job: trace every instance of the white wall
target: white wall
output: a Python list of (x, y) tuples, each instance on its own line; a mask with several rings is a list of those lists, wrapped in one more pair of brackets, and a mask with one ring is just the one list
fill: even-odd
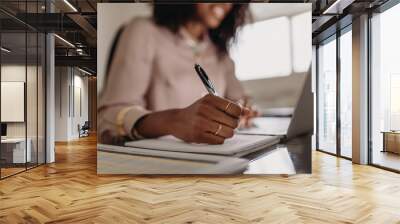
[(68, 67), (56, 67), (55, 70), (55, 128), (55, 141), (67, 141), (69, 137), (68, 132), (69, 134), (69, 126), (68, 122), (69, 112), (69, 104), (68, 100), (69, 100), (68, 90), (70, 82), (69, 69)]
[[(11, 64), (7, 65), (2, 65), (1, 68), (1, 81), (11, 81), (26, 82), (25, 78), (26, 74), (26, 68), (28, 73), (28, 75), (33, 74), (37, 75), (36, 74), (36, 67), (30, 66), (25, 67), (25, 65), (14, 65)], [(25, 137), (25, 122), (12, 122), (7, 124), (7, 136), (10, 137)], [(35, 92), (30, 93), (29, 91), (27, 94), (28, 98), (31, 97), (36, 97), (36, 90), (35, 88)], [(34, 120), (32, 119), (34, 118), (29, 116), (33, 114), (28, 114), (28, 121)], [(1, 110), (7, 110), (7, 108), (1, 108)], [(27, 99), (28, 102), (32, 101), (32, 99)], [(28, 128), (32, 126), (28, 125)], [(35, 113), (35, 117), (36, 119), (36, 115)]]
[[(88, 108), (89, 104), (88, 99), (88, 77), (86, 76), (84, 77), (80, 75), (75, 74), (74, 77), (74, 86), (75, 86), (73, 95), (74, 101), (74, 107), (75, 113), (73, 113), (72, 119), (72, 123), (71, 128), (72, 126), (71, 134), (73, 138), (75, 138), (79, 137), (78, 127), (78, 123), (81, 127), (83, 125), (85, 121), (88, 121)], [(77, 92), (80, 91), (80, 93)]]
[[(78, 124), (82, 126), (88, 119), (88, 77), (83, 75), (79, 70), (69, 67), (56, 67), (55, 100), (55, 141), (67, 141), (79, 138), (78, 128)], [(80, 113), (79, 104), (81, 107), (82, 113)]]
[[(6, 107), (2, 106), (1, 110), (10, 113), (18, 113), (26, 114), (26, 120), (19, 122), (7, 122), (7, 137), (12, 138), (19, 138), (27, 136), (30, 141), (32, 160), (36, 162), (37, 154), (38, 153), (39, 164), (44, 162), (45, 139), (45, 125), (44, 106), (45, 94), (42, 67), (38, 67), (29, 65), (27, 66), (19, 64), (3, 64), (1, 67), (1, 81), (18, 82), (24, 82), (26, 86), (26, 108), (24, 101), (22, 107), (18, 108), (14, 108), (14, 110), (21, 110), (12, 112), (13, 108)], [(8, 98), (7, 95), (2, 95), (2, 98)], [(19, 90), (23, 92), (25, 90)], [(3, 89), (2, 92), (4, 94)]]

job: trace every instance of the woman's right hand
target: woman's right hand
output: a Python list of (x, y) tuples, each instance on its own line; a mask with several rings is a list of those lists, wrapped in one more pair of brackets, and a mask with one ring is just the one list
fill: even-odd
[(230, 138), (234, 135), (234, 129), (238, 127), (240, 116), (248, 110), (233, 102), (214, 95), (208, 94), (189, 106), (183, 109), (178, 109), (174, 117), (171, 121), (171, 134), (176, 137), (187, 142), (197, 143), (220, 144), (224, 143), (225, 139)]

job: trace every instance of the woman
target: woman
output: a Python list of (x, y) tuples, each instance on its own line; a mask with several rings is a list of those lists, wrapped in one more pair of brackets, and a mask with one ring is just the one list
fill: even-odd
[[(101, 143), (117, 144), (126, 140), (157, 137), (167, 135), (172, 135), (187, 142), (215, 144), (222, 144), (225, 139), (232, 137), (240, 119), (251, 114), (250, 110), (241, 106), (237, 101), (245, 99), (243, 89), (234, 74), (234, 65), (227, 52), (229, 44), (234, 38), (238, 27), (244, 24), (247, 8), (246, 4), (219, 3), (179, 4), (154, 4), (153, 19), (134, 19), (124, 29), (116, 47), (116, 51), (109, 70), (105, 88), (100, 97), (99, 114), (99, 135)], [(206, 90), (196, 73), (193, 67), (195, 63), (200, 64), (207, 72), (221, 97), (206, 94)]]

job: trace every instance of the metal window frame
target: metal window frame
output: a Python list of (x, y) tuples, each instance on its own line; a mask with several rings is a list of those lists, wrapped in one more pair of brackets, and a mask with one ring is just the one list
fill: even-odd
[[(342, 155), (341, 144), (341, 118), (340, 114), (341, 110), (340, 106), (341, 102), (341, 91), (340, 87), (341, 81), (341, 67), (340, 62), (341, 58), (340, 53), (340, 45), (341, 39), (340, 41), (341, 36), (348, 32), (351, 32), (352, 28), (351, 29), (352, 23), (351, 23), (342, 28), (337, 25), (337, 31), (333, 34), (322, 40), (317, 44), (316, 49), (316, 99), (317, 97), (316, 106), (316, 150), (324, 153), (342, 158), (348, 160), (352, 161), (352, 158)], [(320, 90), (319, 81), (320, 74), (319, 69), (319, 50), (320, 44), (325, 44), (332, 41), (336, 41), (336, 102), (336, 152), (334, 153), (325, 150), (320, 148), (319, 139), (320, 134), (319, 125), (319, 110), (320, 112), (319, 103), (319, 94)]]

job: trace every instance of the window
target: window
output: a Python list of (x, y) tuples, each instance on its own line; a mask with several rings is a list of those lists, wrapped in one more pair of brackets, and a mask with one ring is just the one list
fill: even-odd
[(239, 80), (243, 80), (260, 79), (281, 76), (286, 76), (295, 73), (301, 73), (309, 70), (311, 59), (311, 52), (310, 48), (311, 40), (311, 11), (290, 16), (282, 16), (258, 22), (244, 26), (239, 32), (237, 40), (230, 49), (230, 54), (235, 63), (236, 70), (236, 74)]
[(390, 126), (390, 130), (396, 131), (400, 130), (400, 99), (399, 101), (400, 93), (400, 73), (396, 74), (397, 73), (393, 74), (390, 74), (390, 123), (389, 121)]
[(318, 103), (318, 140), (318, 149), (332, 153), (336, 153), (336, 129), (336, 66), (336, 40), (334, 36), (331, 40), (326, 43), (319, 46), (318, 51)]
[(352, 157), (352, 34), (351, 29), (340, 36), (340, 123), (340, 144), (340, 155), (350, 158)]
[(400, 146), (400, 133), (391, 133), (391, 131), (400, 131), (400, 65), (398, 57), (400, 50), (400, 31), (398, 28), (398, 21), (400, 21), (400, 6), (399, 4), (381, 13), (373, 15), (371, 19), (371, 41), (372, 63), (371, 80), (370, 119), (372, 123), (370, 127), (372, 145), (370, 157), (373, 164), (397, 170), (400, 170), (400, 150), (398, 150)]

